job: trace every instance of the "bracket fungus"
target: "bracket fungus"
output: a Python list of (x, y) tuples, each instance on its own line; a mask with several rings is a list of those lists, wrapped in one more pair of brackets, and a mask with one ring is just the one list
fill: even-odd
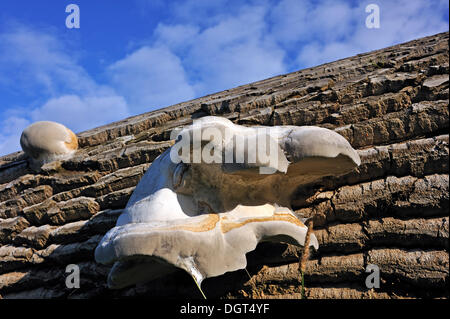
[(25, 128), (20, 139), (20, 144), (23, 150), (31, 159), (31, 167), (36, 169), (40, 168), (43, 164), (56, 160), (66, 159), (76, 151), (78, 147), (78, 140), (76, 135), (69, 129), (62, 124), (50, 121), (40, 121), (32, 124)]
[[(292, 197), (299, 187), (329, 175), (341, 175), (350, 171), (360, 164), (360, 157), (344, 137), (328, 129), (308, 126), (243, 127), (221, 117), (207, 116), (194, 121), (191, 125), (176, 131), (176, 142), (153, 162), (133, 192), (115, 227), (105, 234), (95, 251), (96, 262), (112, 265), (108, 278), (108, 287), (119, 288), (147, 281), (173, 271), (174, 266), (186, 270), (200, 286), (203, 279), (246, 268), (246, 253), (254, 250), (260, 241), (284, 242), (300, 246), (304, 245), (307, 228), (301, 220), (295, 216), (291, 208)], [(318, 250), (318, 243), (315, 236), (311, 234), (310, 245)]]

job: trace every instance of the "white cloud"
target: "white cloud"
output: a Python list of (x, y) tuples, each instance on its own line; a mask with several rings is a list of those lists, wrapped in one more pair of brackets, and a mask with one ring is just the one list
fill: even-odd
[(42, 93), (50, 95), (58, 94), (62, 91), (67, 90), (74, 92), (88, 92), (95, 89), (95, 83), (83, 68), (77, 64), (74, 56), (70, 54), (63, 46), (64, 43), (50, 33), (38, 32), (23, 26), (14, 26), (7, 32), (0, 34), (0, 68), (2, 71), (0, 75), (3, 84), (9, 83), (10, 86), (16, 86), (20, 82), (20, 89), (25, 91), (28, 87), (34, 90), (38, 90)]
[[(185, 24), (168, 24), (160, 23), (154, 31), (153, 42), (145, 45), (108, 67), (108, 72), (112, 84), (120, 94), (125, 96), (133, 112), (142, 112), (184, 101), (197, 97), (280, 74), (285, 73), (286, 69), (283, 61), (285, 57), (284, 52), (267, 32), (267, 24), (265, 20), (268, 8), (263, 6), (242, 6), (236, 14), (220, 14), (220, 19), (213, 15), (207, 16), (210, 22), (207, 27), (189, 22)], [(197, 13), (196, 17), (205, 17), (206, 12), (217, 10), (217, 3), (206, 5)], [(196, 2), (187, 2), (182, 5), (189, 12), (198, 9), (200, 4)]]
[(48, 100), (45, 104), (38, 108), (31, 111), (30, 116), (32, 122), (46, 120), (52, 120), (63, 124), (71, 128), (74, 132), (78, 132), (112, 122), (124, 118), (128, 115), (127, 104), (123, 97), (114, 95), (106, 96), (89, 96), (66, 95)]
[(188, 81), (182, 65), (180, 59), (165, 47), (148, 47), (144, 46), (131, 54), (109, 66), (108, 69), (113, 85), (117, 88), (118, 92), (124, 95), (131, 106), (134, 113), (138, 113), (145, 112), (193, 98), (195, 93)]
[(200, 27), (195, 25), (187, 24), (182, 24), (168, 25), (160, 23), (155, 30), (154, 34), (157, 40), (157, 44), (161, 46), (166, 46), (178, 52), (183, 50), (193, 45), (200, 31)]
[(35, 31), (23, 26), (16, 26), (0, 34), (0, 83), (20, 94), (31, 97), (34, 102), (27, 107), (17, 108), (3, 105), (2, 117), (0, 121), (0, 155), (20, 150), (19, 138), (24, 128), (33, 121), (44, 120), (56, 121), (61, 123), (76, 132), (82, 131), (120, 119), (130, 115), (124, 98), (116, 94), (112, 88), (97, 84), (69, 51), (61, 40), (49, 33)]
[(19, 142), (21, 133), (31, 122), (21, 117), (11, 116), (6, 119), (0, 122), (1, 127), (0, 130), (0, 156), (14, 152), (20, 149)]
[(351, 29), (354, 22), (352, 14), (353, 9), (349, 3), (345, 1), (312, 1), (282, 0), (274, 7), (269, 16), (273, 36), (286, 48), (298, 48), (300, 43), (303, 43), (317, 40), (321, 42), (327, 42), (333, 39), (345, 37)]
[[(212, 93), (287, 72), (283, 61), (285, 57), (284, 51), (278, 46), (275, 40), (268, 32), (268, 26), (265, 20), (268, 10), (267, 6), (254, 6), (243, 6), (234, 14), (220, 14), (221, 19), (215, 19), (211, 16), (207, 17), (215, 22), (203, 28), (189, 24), (178, 24), (174, 25), (160, 24), (155, 33), (157, 43), (167, 45), (173, 54), (180, 56), (183, 65), (195, 90), (197, 96)], [(189, 10), (196, 7), (193, 3)]]

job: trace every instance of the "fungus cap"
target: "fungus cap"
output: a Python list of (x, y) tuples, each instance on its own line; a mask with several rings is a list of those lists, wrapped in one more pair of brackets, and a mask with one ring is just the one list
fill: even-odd
[[(181, 135), (173, 146), (155, 159), (135, 189), (114, 228), (105, 235), (95, 250), (95, 260), (100, 263), (113, 265), (108, 277), (108, 287), (120, 288), (156, 278), (178, 267), (188, 272), (199, 285), (206, 278), (241, 269), (246, 268), (246, 253), (254, 250), (259, 242), (266, 241), (284, 242), (300, 246), (304, 245), (307, 227), (295, 214), (291, 207), (292, 198), (299, 187), (309, 184), (325, 176), (346, 174), (360, 164), (360, 158), (345, 138), (330, 130), (311, 126), (250, 127), (238, 126), (227, 119), (207, 116), (177, 132)], [(224, 153), (230, 152), (233, 163), (223, 162), (192, 161), (194, 152), (203, 149), (210, 150), (211, 142)], [(189, 154), (180, 157), (182, 161), (174, 161), (172, 150), (181, 150), (180, 146), (188, 140)], [(255, 155), (263, 145), (270, 146), (273, 153), (266, 158)], [(254, 136), (262, 137), (267, 143), (254, 144), (250, 143)], [(318, 250), (318, 242), (313, 233), (309, 244)], [(273, 169), (270, 174), (259, 172), (260, 167)], [(239, 150), (244, 153), (244, 160), (236, 162)], [(219, 137), (213, 138), (208, 134), (214, 131)], [(239, 140), (241, 145), (231, 143)]]
[(32, 160), (33, 164), (40, 165), (58, 159), (65, 159), (76, 151), (78, 147), (78, 140), (75, 134), (69, 129), (60, 123), (49, 121), (40, 121), (32, 124), (25, 128), (21, 135), (20, 142), (22, 149)]

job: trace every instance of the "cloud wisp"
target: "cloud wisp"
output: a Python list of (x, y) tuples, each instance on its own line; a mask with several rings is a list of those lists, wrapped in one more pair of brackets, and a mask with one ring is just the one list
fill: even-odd
[(82, 66), (78, 64), (74, 58), (63, 45), (61, 40), (51, 34), (32, 30), (24, 26), (12, 28), (9, 32), (0, 34), (0, 63), (1, 75), (0, 83), (5, 86), (10, 87), (19, 94), (28, 95), (37, 100), (32, 107), (7, 108), (0, 113), (0, 154), (6, 154), (20, 149), (19, 142), (21, 132), (25, 127), (33, 122), (41, 120), (49, 120), (59, 122), (77, 132), (122, 119), (130, 115), (126, 101), (122, 96), (116, 94), (113, 88), (96, 83)]
[(186, 73), (179, 58), (164, 46), (160, 46), (150, 47), (144, 46), (122, 59), (109, 66), (107, 71), (113, 85), (119, 93), (126, 97), (127, 100), (132, 107), (134, 113), (142, 113), (147, 111), (194, 98), (195, 94), (194, 90), (188, 82)]

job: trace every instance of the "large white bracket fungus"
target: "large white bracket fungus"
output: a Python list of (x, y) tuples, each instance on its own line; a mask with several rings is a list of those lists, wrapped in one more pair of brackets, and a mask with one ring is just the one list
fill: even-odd
[(32, 124), (25, 128), (21, 135), (20, 142), (22, 149), (31, 159), (31, 167), (37, 169), (44, 164), (56, 160), (66, 159), (76, 151), (78, 147), (78, 141), (76, 135), (69, 129), (63, 125), (55, 122), (47, 121), (40, 121)]
[[(294, 214), (290, 207), (292, 196), (299, 187), (329, 175), (341, 175), (353, 169), (360, 164), (359, 156), (344, 137), (328, 129), (308, 126), (302, 127), (289, 126), (269, 127), (243, 127), (223, 118), (208, 116), (197, 120), (191, 125), (179, 131), (176, 143), (154, 161), (137, 186), (115, 227), (108, 232), (96, 248), (95, 257), (97, 262), (113, 265), (108, 277), (108, 287), (119, 288), (150, 280), (172, 271), (174, 266), (185, 270), (200, 284), (204, 278), (217, 276), (246, 267), (246, 253), (255, 249), (260, 241), (285, 242), (300, 246), (304, 244), (307, 227)], [(309, 244), (318, 250), (318, 240), (312, 234)]]

